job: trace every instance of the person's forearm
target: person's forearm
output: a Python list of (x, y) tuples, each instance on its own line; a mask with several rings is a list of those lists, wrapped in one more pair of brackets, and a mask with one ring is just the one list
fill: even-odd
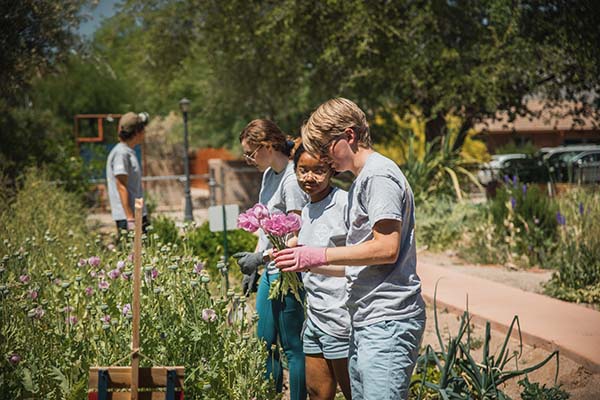
[(119, 184), (118, 183), (117, 188), (122, 205), (125, 213), (128, 220), (134, 219), (134, 213), (130, 206), (129, 207), (128, 199), (128, 195), (127, 188), (124, 186)]
[(326, 266), (315, 267), (310, 269), (310, 272), (333, 277), (344, 277), (345, 275), (345, 268), (344, 266), (334, 265), (324, 265)]
[(398, 256), (398, 246), (389, 245), (384, 242), (379, 242), (376, 240), (371, 240), (354, 246), (336, 247), (327, 248), (326, 256), (328, 264), (334, 265), (353, 266), (378, 265), (395, 263)]

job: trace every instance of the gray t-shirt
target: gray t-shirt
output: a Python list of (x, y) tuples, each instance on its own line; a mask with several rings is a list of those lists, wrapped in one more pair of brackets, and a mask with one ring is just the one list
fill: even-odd
[[(142, 171), (136, 156), (135, 151), (124, 143), (120, 141), (109, 153), (106, 166), (106, 175), (109, 201), (113, 220), (117, 221), (127, 219), (126, 214), (117, 189), (116, 179), (116, 175), (127, 175), (128, 179), (127, 183), (128, 203), (132, 211), (135, 212), (135, 198), (143, 198), (142, 179)], [(147, 215), (146, 205), (144, 203), (143, 216)]]
[(348, 247), (371, 240), (373, 236), (372, 230), (376, 222), (387, 219), (402, 221), (399, 256), (395, 264), (375, 265), (360, 267), (346, 267), (346, 273), (348, 284), (348, 308), (355, 328), (389, 320), (402, 320), (417, 316), (424, 311), (424, 303), (421, 294), (421, 283), (416, 271), (416, 247), (414, 234), (415, 222), (413, 193), (403, 174), (395, 163), (378, 153), (373, 153), (368, 158), (363, 168), (350, 188), (347, 220), (349, 227), (347, 242)]
[[(293, 163), (289, 162), (285, 170), (279, 173), (275, 173), (274, 169), (268, 168), (263, 174), (261, 188), (259, 196), (259, 202), (267, 207), (270, 213), (279, 212), (287, 213), (293, 210), (301, 210), (308, 201), (308, 195), (302, 190), (298, 184), (294, 169)], [(262, 230), (259, 230), (259, 241), (258, 250), (263, 251), (272, 247), (267, 237)], [(267, 264), (267, 270), (270, 275), (280, 271), (275, 266), (274, 262)]]
[[(350, 318), (346, 304), (347, 297), (346, 286), (346, 279), (342, 277), (332, 277), (306, 271), (303, 275), (303, 281), (306, 292), (308, 319), (316, 326), (324, 332), (332, 336), (340, 338), (348, 338), (350, 333)], [(302, 211), (302, 226), (298, 239), (298, 244), (316, 247), (328, 247), (345, 246), (347, 230), (344, 220), (347, 211), (348, 193), (335, 187), (328, 196), (319, 202), (307, 204)]]

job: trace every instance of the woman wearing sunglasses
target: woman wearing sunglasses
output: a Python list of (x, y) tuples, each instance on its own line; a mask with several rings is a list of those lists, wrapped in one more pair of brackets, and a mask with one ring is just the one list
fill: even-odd
[[(278, 338), (289, 362), (290, 400), (306, 399), (305, 364), (301, 334), (304, 321), (304, 313), (303, 304), (297, 301), (292, 293), (288, 293), (283, 301), (268, 299), (270, 284), (279, 277), (279, 271), (271, 260), (271, 245), (267, 237), (260, 231), (260, 237), (254, 253), (246, 252), (234, 254), (243, 273), (249, 276), (255, 274), (261, 265), (266, 264), (266, 269), (262, 275), (257, 291), (256, 308), (259, 316), (257, 334), (265, 342), (268, 353), (267, 361), (267, 376), (273, 376), (278, 393), (282, 391), (282, 370), (277, 347)], [(275, 123), (269, 120), (258, 119), (250, 122), (241, 133), (239, 137), (246, 161), (263, 173), (259, 202), (267, 207), (271, 213), (277, 211), (285, 213), (293, 212), (299, 214), (309, 198), (298, 185), (293, 164), (289, 159), (295, 143), (287, 140), (285, 135)]]

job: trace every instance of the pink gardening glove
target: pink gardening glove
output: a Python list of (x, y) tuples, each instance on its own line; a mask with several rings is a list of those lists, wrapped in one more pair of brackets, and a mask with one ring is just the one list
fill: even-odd
[(312, 268), (324, 265), (327, 263), (326, 254), (326, 248), (300, 246), (299, 247), (289, 248), (276, 252), (274, 254), (276, 266), (284, 272), (300, 272)]

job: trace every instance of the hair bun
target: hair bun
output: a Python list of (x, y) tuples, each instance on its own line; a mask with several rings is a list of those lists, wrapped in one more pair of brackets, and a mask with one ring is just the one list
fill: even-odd
[(290, 151), (295, 147), (295, 142), (292, 140), (286, 140), (286, 148), (289, 152)]

